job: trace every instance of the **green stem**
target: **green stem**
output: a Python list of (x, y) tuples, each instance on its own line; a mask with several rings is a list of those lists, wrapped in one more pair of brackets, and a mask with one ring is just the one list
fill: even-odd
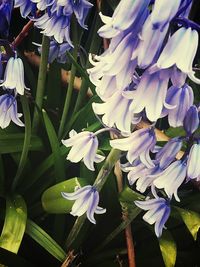
[(12, 187), (12, 191), (14, 191), (15, 190), (23, 171), (26, 164), (28, 154), (31, 138), (31, 118), (30, 114), (29, 105), (27, 99), (25, 95), (24, 95), (20, 98), (21, 100), (24, 117), (25, 125), (25, 136), (24, 141), (23, 148), (19, 164), (17, 172), (15, 177), (13, 181)]
[(35, 103), (37, 107), (35, 107), (33, 119), (33, 133), (36, 133), (39, 125), (40, 115), (39, 117), (38, 109), (41, 110), (42, 108), (43, 100), (45, 89), (45, 87), (47, 72), (48, 58), (49, 54), (50, 40), (47, 36), (43, 35), (42, 46), (42, 51), (40, 65), (39, 70), (37, 87)]
[[(100, 170), (96, 179), (94, 183), (94, 185), (99, 192), (100, 192), (106, 181), (109, 176), (109, 175), (118, 159), (119, 159), (121, 152), (120, 150), (112, 149), (109, 154), (105, 162)], [(74, 242), (78, 236), (80, 232), (81, 231), (87, 217), (86, 218), (86, 214), (84, 214), (84, 215), (78, 218), (77, 219), (73, 227), (70, 232), (66, 242), (67, 247), (70, 248), (71, 248), (71, 246)]]
[[(63, 134), (65, 127), (66, 122), (70, 106), (70, 104), (72, 96), (74, 82), (75, 78), (76, 70), (76, 65), (72, 63), (72, 65), (70, 79), (67, 90), (66, 98), (65, 100), (64, 107), (61, 119), (60, 126), (58, 132), (58, 138), (59, 140), (62, 139)], [(71, 24), (73, 25), (75, 29), (73, 29), (74, 38), (73, 38), (75, 46), (73, 52), (73, 57), (76, 61), (77, 60), (78, 50), (78, 39), (76, 26), (76, 22), (75, 22)]]

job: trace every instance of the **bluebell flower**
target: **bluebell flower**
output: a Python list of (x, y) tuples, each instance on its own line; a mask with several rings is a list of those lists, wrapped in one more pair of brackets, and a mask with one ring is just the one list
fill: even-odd
[(184, 119), (183, 124), (185, 130), (187, 134), (187, 135), (191, 135), (192, 134), (198, 129), (200, 121), (199, 120), (199, 113), (197, 107), (193, 105), (194, 106), (191, 106), (188, 110)]
[(78, 189), (73, 193), (71, 193), (61, 192), (61, 193), (63, 197), (69, 200), (75, 200), (75, 203), (73, 204), (72, 209), (70, 213), (74, 216), (78, 216), (79, 217), (86, 213), (88, 219), (91, 223), (96, 224), (96, 221), (94, 217), (94, 214), (102, 214), (106, 212), (106, 209), (104, 209), (98, 206), (99, 202), (99, 194), (95, 187), (90, 185), (88, 185)]
[(154, 4), (153, 9), (151, 16), (151, 21), (155, 30), (159, 28), (163, 29), (175, 16), (179, 9), (182, 0), (156, 0)]
[(183, 122), (186, 114), (188, 110), (192, 105), (194, 100), (194, 96), (192, 88), (189, 85), (185, 84), (184, 86), (180, 88), (173, 86), (168, 89), (166, 98), (166, 102), (175, 108), (171, 109), (167, 109), (165, 108), (162, 113), (163, 117), (164, 116), (168, 114), (168, 119), (170, 126), (175, 127), (183, 126)]
[(22, 17), (25, 18), (29, 15), (30, 15), (30, 14), (35, 16), (37, 7), (35, 6), (37, 5), (30, 0), (14, 0), (14, 6), (15, 8), (19, 7), (20, 8), (20, 12)]
[(197, 144), (193, 144), (190, 150), (190, 151), (187, 163), (187, 177), (190, 179), (195, 179), (199, 177), (200, 175), (200, 145), (198, 142)]
[(162, 232), (165, 224), (169, 217), (171, 211), (169, 203), (169, 201), (164, 199), (165, 198), (158, 198), (154, 199), (150, 199), (143, 201), (135, 201), (135, 204), (140, 208), (147, 211), (143, 217), (144, 220), (151, 225), (155, 223), (155, 233), (158, 238), (162, 235)]
[(128, 31), (128, 28), (136, 30), (136, 34), (137, 33), (136, 26), (137, 28), (139, 24), (139, 29), (141, 28), (145, 20), (148, 15), (148, 6), (150, 2), (150, 0), (134, 0), (136, 1), (128, 0), (121, 0), (115, 10), (112, 16), (112, 17), (105, 16), (100, 13), (101, 18), (105, 25), (101, 27), (98, 31), (98, 33), (101, 37), (108, 38), (112, 38), (116, 36), (122, 32), (126, 30)]
[(11, 14), (13, 7), (13, 0), (0, 0), (0, 36), (4, 38), (7, 37), (8, 37), (9, 31), (9, 27), (11, 18)]
[(162, 170), (169, 166), (175, 158), (178, 153), (181, 149), (182, 145), (182, 140), (180, 137), (176, 137), (174, 138), (173, 138), (166, 143), (163, 148), (160, 149), (156, 155), (156, 160), (158, 161), (160, 169)]
[(4, 81), (0, 85), (1, 86), (5, 87), (6, 89), (10, 89), (15, 90), (15, 93), (22, 95), (24, 94), (24, 89), (29, 89), (25, 86), (24, 79), (24, 68), (22, 60), (20, 58), (16, 58), (12, 57), (8, 60), (6, 67), (4, 75)]
[[(134, 185), (132, 184), (136, 183), (136, 189), (142, 193), (144, 193), (147, 189), (148, 187), (152, 186), (153, 182), (155, 179), (156, 178), (150, 175), (153, 175), (160, 171), (159, 167), (157, 164), (155, 167), (147, 168), (140, 160), (135, 160), (133, 163), (125, 167), (120, 168), (125, 172), (128, 172), (127, 178), (129, 182), (130, 185)], [(135, 161), (137, 162), (136, 164)]]
[(37, 7), (40, 11), (44, 11), (45, 10), (52, 5), (55, 1), (56, 0), (31, 0), (31, 2), (35, 3)]
[[(168, 72), (165, 73), (165, 71), (152, 74), (148, 73), (148, 68), (143, 74), (136, 90), (132, 92), (132, 98), (133, 100), (130, 106), (130, 110), (131, 110), (135, 113), (139, 113), (144, 109), (145, 109), (147, 118), (151, 121), (155, 121), (159, 118), (160, 118), (163, 107), (167, 107), (169, 109), (173, 108), (173, 106), (168, 104), (169, 103), (166, 99), (167, 89), (168, 88), (169, 76)], [(131, 97), (130, 93), (127, 97)]]
[(95, 114), (99, 115), (103, 115), (102, 117), (102, 121), (106, 126), (111, 127), (115, 126), (121, 131), (130, 133), (131, 129), (131, 124), (134, 116), (133, 112), (129, 110), (130, 105), (132, 101), (128, 99), (123, 96), (122, 92), (118, 91), (117, 91), (108, 99), (107, 99), (105, 103), (92, 103), (93, 111), (94, 109)]
[(177, 194), (178, 189), (186, 178), (186, 173), (187, 169), (185, 161), (177, 160), (167, 167), (165, 170), (160, 173), (153, 175), (153, 177), (157, 177), (157, 179), (155, 179), (153, 183), (156, 187), (160, 189), (164, 188), (165, 191), (168, 197), (171, 199), (173, 195), (177, 201), (181, 201), (180, 200)]
[(141, 162), (148, 167), (154, 167), (154, 164), (151, 159), (149, 154), (153, 149), (155, 145), (156, 141), (155, 133), (153, 128), (147, 128), (145, 129), (141, 129), (134, 132), (128, 137), (127, 138), (111, 140), (110, 145), (114, 148), (119, 149), (123, 151), (128, 151), (127, 156), (127, 160), (132, 164), (135, 159), (140, 158)]
[(24, 126), (23, 122), (19, 119), (22, 115), (22, 114), (17, 112), (17, 103), (15, 97), (9, 94), (5, 94), (1, 96), (0, 97), (0, 127), (3, 129), (9, 126), (10, 122), (12, 121), (17, 125), (22, 127), (23, 126)]
[(139, 67), (144, 68), (146, 68), (152, 64), (155, 63), (159, 56), (161, 51), (161, 49), (163, 46), (163, 42), (166, 36), (169, 26), (169, 24), (166, 24), (162, 31), (159, 29), (155, 29), (152, 27), (151, 14), (146, 21), (144, 25), (140, 34), (139, 33), (140, 42), (137, 48), (138, 57), (137, 58)]
[(95, 170), (94, 167), (94, 162), (98, 163), (104, 160), (105, 157), (98, 154), (97, 155), (98, 144), (98, 140), (94, 133), (86, 131), (77, 134), (75, 130), (71, 130), (69, 134), (70, 139), (62, 140), (62, 143), (67, 147), (72, 147), (67, 157), (68, 160), (75, 163), (79, 162), (82, 159), (87, 168), (93, 171)]
[(190, 79), (194, 81), (196, 83), (200, 83), (199, 79), (195, 77), (195, 73), (192, 68), (193, 61), (197, 51), (198, 45), (198, 32), (190, 27), (186, 29), (186, 28), (183, 27), (178, 30), (169, 38), (167, 43), (162, 52), (156, 64), (157, 69), (167, 69), (172, 68), (174, 65), (184, 73), (188, 75)]

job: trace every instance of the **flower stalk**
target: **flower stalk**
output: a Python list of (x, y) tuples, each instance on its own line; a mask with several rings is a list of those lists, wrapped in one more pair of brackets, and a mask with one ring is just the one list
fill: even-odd
[(47, 36), (44, 35), (43, 37), (42, 44), (42, 49), (41, 60), (39, 70), (37, 88), (35, 102), (36, 106), (34, 112), (33, 121), (33, 125), (32, 129), (33, 133), (36, 133), (38, 129), (39, 123), (39, 116), (38, 109), (40, 110), (42, 109), (44, 93), (45, 91), (45, 85), (47, 73), (48, 59), (49, 52), (50, 40)]

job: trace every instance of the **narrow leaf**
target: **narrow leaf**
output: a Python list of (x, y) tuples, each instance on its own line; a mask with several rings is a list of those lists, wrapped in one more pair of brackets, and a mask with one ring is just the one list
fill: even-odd
[(165, 230), (165, 232), (164, 230), (161, 237), (159, 240), (159, 244), (163, 259), (164, 263), (165, 263), (165, 267), (174, 267), (175, 265), (177, 253), (177, 249), (176, 244), (172, 236), (169, 231)]
[(6, 202), (6, 212), (4, 224), (2, 232), (0, 239), (0, 247), (1, 247), (14, 253), (17, 253), (19, 249), (24, 233), (26, 225), (26, 221), (27, 215), (26, 205), (22, 197), (18, 195), (17, 195), (12, 199), (8, 198)]
[(66, 254), (64, 250), (57, 244), (55, 240), (50, 237), (42, 228), (35, 223), (29, 219), (27, 220), (26, 233), (27, 234), (39, 244), (54, 257), (60, 261), (61, 262), (63, 262), (65, 260), (66, 256)]
[(51, 147), (53, 153), (55, 170), (56, 182), (63, 181), (65, 177), (65, 162), (63, 156), (61, 156), (60, 147), (59, 141), (58, 140), (57, 135), (53, 126), (45, 110), (42, 110), (43, 114), (43, 117), (46, 129)]
[(185, 224), (188, 229), (192, 235), (195, 241), (197, 238), (197, 234), (200, 227), (200, 215), (197, 213), (193, 211), (188, 210), (177, 207), (174, 208), (178, 211), (178, 212)]

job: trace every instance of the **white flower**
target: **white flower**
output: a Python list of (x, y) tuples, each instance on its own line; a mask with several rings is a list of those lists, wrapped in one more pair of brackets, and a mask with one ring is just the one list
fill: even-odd
[(21, 95), (24, 95), (24, 89), (29, 89), (25, 86), (24, 79), (24, 68), (22, 60), (20, 58), (16, 58), (12, 57), (8, 60), (4, 76), (4, 81), (0, 86), (4, 86), (7, 89), (11, 89), (16, 90), (17, 93)]
[(106, 209), (104, 209), (98, 206), (99, 200), (99, 194), (95, 187), (90, 185), (88, 185), (83, 187), (76, 190), (72, 193), (61, 192), (62, 196), (67, 199), (70, 200), (75, 200), (75, 202), (72, 207), (72, 209), (70, 213), (74, 216), (78, 216), (79, 217), (83, 215), (85, 213), (87, 213), (87, 217), (90, 221), (91, 223), (96, 224), (96, 221), (94, 217), (94, 213), (98, 214), (102, 214), (106, 212)]
[(188, 178), (193, 179), (194, 179), (200, 176), (200, 144), (193, 144), (193, 146), (191, 147), (187, 163), (187, 174)]
[(69, 134), (70, 138), (65, 140), (62, 140), (62, 143), (67, 147), (72, 147), (67, 157), (67, 159), (71, 161), (72, 162), (76, 163), (83, 159), (84, 163), (87, 167), (89, 169), (93, 171), (95, 170), (94, 167), (94, 162), (98, 163), (104, 160), (105, 157), (100, 155), (96, 154), (98, 147), (98, 140), (94, 133), (86, 131), (77, 134), (76, 130), (71, 130)]

